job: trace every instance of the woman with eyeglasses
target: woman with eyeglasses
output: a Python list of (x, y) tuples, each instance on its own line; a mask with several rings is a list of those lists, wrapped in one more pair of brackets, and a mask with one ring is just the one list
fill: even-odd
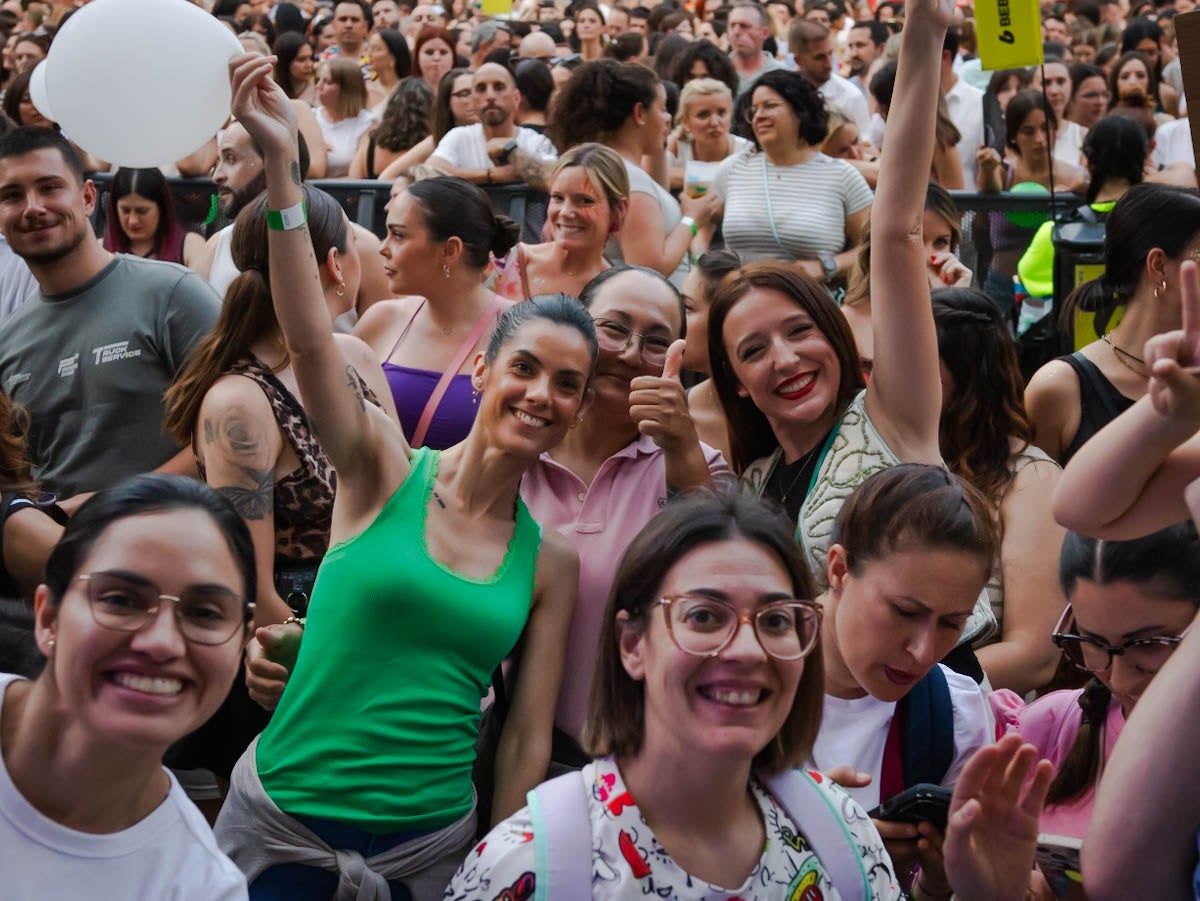
[[(673, 502), (635, 537), (617, 567), (603, 622), (583, 741), (596, 760), (529, 793), (529, 805), (494, 828), (461, 866), (446, 898), (528, 898), (617, 900), (650, 894), (675, 901), (777, 901), (784, 898), (857, 898), (886, 901), (903, 897), (879, 834), (860, 806), (822, 776), (797, 770), (808, 755), (820, 723), (822, 610), (811, 598), (814, 586), (785, 519), (748, 496), (698, 493)], [(1015, 739), (981, 752), (969, 763), (951, 807), (951, 827), (946, 847), (953, 890), (974, 901), (1024, 897), (1036, 834), (1036, 815), (1052, 770), (1041, 763), (1024, 798), (1020, 790), (1032, 769), (1033, 751)], [(947, 897), (917, 890), (910, 896), (921, 900)]]
[(713, 180), (713, 191), (726, 201), (722, 228), (727, 247), (749, 261), (773, 259), (789, 261), (799, 273), (820, 282), (830, 283), (850, 268), (864, 235), (873, 193), (864, 178), (848, 161), (828, 157), (820, 150), (827, 136), (826, 104), (814, 85), (800, 74), (778, 69), (755, 80), (748, 111), (755, 149), (730, 156), (719, 166)]
[(161, 760), (170, 745), (206, 722), (230, 690), (250, 629), (256, 580), (253, 548), (247, 527), (234, 508), (201, 482), (177, 476), (139, 476), (98, 494), (82, 506), (51, 553), (35, 599), (35, 635), (46, 666), (32, 682), (0, 673), (0, 858), (5, 898), (15, 901), (86, 896), (99, 899), (160, 898), (232, 901), (246, 898), (245, 879), (218, 848), (207, 823)]
[(1200, 605), (1200, 539), (1192, 523), (1183, 523), (1130, 541), (1103, 541), (1069, 532), (1063, 544), (1058, 575), (1068, 601), (1052, 637), (1067, 662), (1092, 677), (1083, 689), (1053, 692), (1025, 706), (1015, 693), (998, 690), (990, 699), (1002, 732), (1015, 732), (1038, 748), (1039, 756), (1052, 762), (1057, 770), (1039, 825), (1039, 832), (1082, 839), (1088, 833), (1099, 784), (1103, 781), (1105, 766), (1133, 709), (1186, 634)]
[(617, 563), (633, 536), (663, 508), (672, 494), (731, 478), (721, 453), (698, 440), (680, 377), (686, 317), (680, 294), (661, 274), (645, 269), (618, 265), (599, 274), (586, 285), (578, 297), (595, 324), (599, 347), (591, 408), (574, 429), (538, 460), (522, 479), (521, 496), (537, 521), (564, 534), (580, 554), (579, 595), (568, 632), (567, 657), (572, 665), (565, 671), (556, 711), (556, 726), (577, 742), (582, 732), (593, 663), (602, 629), (604, 607)]

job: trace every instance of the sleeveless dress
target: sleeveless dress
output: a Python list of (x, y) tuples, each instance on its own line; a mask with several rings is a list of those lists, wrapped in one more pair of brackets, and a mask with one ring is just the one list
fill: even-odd
[[(866, 389), (856, 395), (822, 447), (810, 485), (800, 509), (795, 532), (819, 593), (828, 589), (826, 562), (835, 519), (845, 501), (854, 490), (873, 474), (901, 463), (899, 457), (888, 446), (871, 421), (865, 406)], [(960, 643), (978, 644), (994, 633), (996, 624), (984, 592), (981, 596), (963, 631)], [(742, 476), (743, 487), (761, 498), (773, 471), (782, 461), (782, 449), (777, 449), (774, 453), (751, 464)]]
[(373, 834), (439, 829), (467, 815), (475, 805), (471, 776), (480, 716), (480, 699), (486, 694), (493, 670), (515, 645), (529, 616), (541, 534), (523, 502), (517, 500), (514, 532), (504, 560), (492, 576), (480, 580), (462, 576), (431, 556), (426, 545), (427, 512), (441, 455), (437, 451), (423, 447), (413, 452), (411, 472), (366, 530), (328, 550), (319, 573), (298, 658), (288, 686), (257, 747), (258, 773), (267, 795), (287, 815), (334, 820)]
[[(441, 372), (391, 363), (390, 359), (407, 335), (424, 304), (423, 300), (385, 358), (382, 368), (391, 390), (405, 438), (411, 444), (426, 405), (442, 376)], [(474, 422), (478, 407), (472, 398), (473, 392), (471, 376), (462, 372), (454, 375), (430, 422), (423, 445), (437, 450), (443, 450), (464, 441)]]

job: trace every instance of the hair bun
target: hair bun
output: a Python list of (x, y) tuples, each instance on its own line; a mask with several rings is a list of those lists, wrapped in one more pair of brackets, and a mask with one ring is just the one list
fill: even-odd
[(498, 258), (505, 256), (520, 240), (521, 228), (516, 222), (506, 215), (495, 213), (493, 221), (493, 230), (491, 248), (492, 254)]

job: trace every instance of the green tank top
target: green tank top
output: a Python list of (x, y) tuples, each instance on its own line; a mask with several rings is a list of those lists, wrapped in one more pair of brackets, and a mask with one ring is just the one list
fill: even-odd
[(517, 502), (515, 529), (504, 561), (490, 578), (478, 580), (459, 575), (431, 557), (425, 543), (427, 511), (441, 453), (423, 447), (413, 453), (411, 473), (364, 532), (328, 550), (315, 582), (300, 654), (286, 690), (257, 748), (258, 774), (267, 793), (284, 813), (341, 821), (373, 834), (439, 829), (467, 814), (473, 799), (471, 775), (483, 698), (495, 668), (514, 646), (529, 616), (541, 533), (522, 501)]

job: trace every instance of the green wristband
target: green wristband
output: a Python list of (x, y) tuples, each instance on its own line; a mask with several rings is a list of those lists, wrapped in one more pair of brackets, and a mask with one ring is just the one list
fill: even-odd
[(281, 231), (293, 230), (302, 227), (306, 222), (306, 205), (302, 202), (291, 207), (281, 210), (268, 209), (266, 214), (268, 228), (272, 230)]

